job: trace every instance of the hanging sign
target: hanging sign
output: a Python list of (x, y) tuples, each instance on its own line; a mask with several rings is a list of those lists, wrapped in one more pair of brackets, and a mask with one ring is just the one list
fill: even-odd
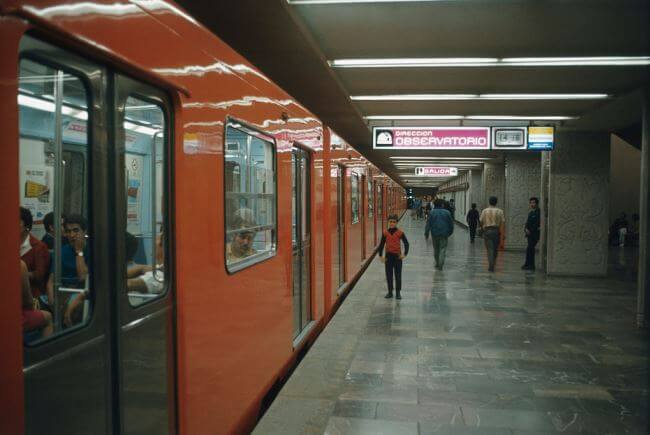
[(523, 150), (527, 149), (527, 127), (492, 127), (492, 149)]
[(454, 167), (437, 167), (415, 167), (415, 175), (421, 176), (436, 177), (452, 177), (458, 175), (458, 169)]
[(490, 150), (490, 127), (373, 127), (373, 149), (415, 149), (460, 150)]
[(528, 150), (535, 150), (548, 151), (553, 150), (554, 142), (554, 127), (534, 127), (530, 126), (532, 127), (528, 127)]

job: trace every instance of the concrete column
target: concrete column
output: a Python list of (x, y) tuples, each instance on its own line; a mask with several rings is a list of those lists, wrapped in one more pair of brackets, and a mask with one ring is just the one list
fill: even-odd
[(551, 156), (551, 152), (545, 151), (541, 153), (540, 201), (541, 213), (541, 226), (539, 246), (539, 253), (538, 260), (540, 269), (546, 272), (547, 270), (547, 251), (548, 241), (547, 243), (548, 228), (549, 192), (550, 164)]
[(539, 152), (511, 152), (506, 155), (505, 174), (505, 197), (502, 203), (505, 209), (506, 221), (506, 249), (520, 250), (528, 247), (524, 232), (524, 227), (530, 210), (529, 205), (529, 199), (534, 196), (539, 198), (541, 183), (541, 158)]
[(470, 174), (469, 181), (470, 186), (468, 210), (471, 208), (471, 204), (476, 203), (479, 210), (482, 208), (483, 201), (482, 196), (482, 171), (478, 170), (472, 170)]
[(650, 225), (649, 221), (650, 219), (650, 88), (646, 88), (644, 92), (642, 123), (642, 140), (640, 190), (640, 210), (639, 249), (638, 292), (637, 307), (637, 323), (639, 327), (648, 327), (650, 323)]
[(556, 136), (555, 150), (551, 154), (549, 197), (549, 212), (547, 234), (547, 273), (552, 274), (584, 276), (605, 276), (607, 272), (608, 247), (609, 199), (610, 138), (608, 133), (576, 132), (559, 132)]
[(502, 208), (504, 207), (505, 187), (505, 167), (503, 164), (485, 163), (482, 178), (483, 179), (482, 186), (482, 203), (477, 204), (480, 209), (488, 207), (488, 201), (490, 196), (496, 196), (498, 199), (498, 207)]

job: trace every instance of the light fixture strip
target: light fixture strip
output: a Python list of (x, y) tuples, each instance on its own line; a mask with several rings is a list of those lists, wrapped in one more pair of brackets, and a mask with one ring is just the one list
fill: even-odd
[(402, 68), (425, 67), (431, 68), (440, 67), (523, 67), (551, 67), (574, 66), (645, 66), (650, 65), (650, 56), (602, 56), (600, 57), (546, 57), (498, 58), (400, 58), (368, 59), (339, 59), (328, 61), (329, 65), (334, 68)]
[(527, 116), (505, 115), (478, 115), (456, 116), (452, 117), (438, 116), (414, 115), (370, 115), (363, 118), (367, 120), (443, 120), (447, 119), (460, 120), (509, 120), (532, 121), (540, 120), (541, 121), (550, 121), (573, 120), (580, 118), (575, 116), (561, 116), (557, 115), (541, 116)]
[(547, 94), (537, 94), (529, 93), (527, 94), (413, 94), (391, 95), (362, 95), (350, 97), (352, 101), (453, 101), (472, 100), (476, 101), (495, 100), (581, 100), (604, 99), (609, 98), (610, 94), (602, 93), (568, 94), (555, 93)]

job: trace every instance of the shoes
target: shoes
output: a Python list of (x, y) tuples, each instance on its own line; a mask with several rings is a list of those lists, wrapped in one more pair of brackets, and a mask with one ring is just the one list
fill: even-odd
[(535, 269), (535, 267), (534, 266), (524, 265), (520, 268), (523, 270), (529, 270), (534, 271)]
[(397, 300), (401, 300), (402, 298), (400, 292), (397, 292), (396, 297)]
[(384, 298), (386, 299), (390, 299), (394, 297), (393, 296), (392, 292), (388, 292), (385, 296)]
[(490, 272), (494, 272), (495, 270), (493, 267), (492, 268), (488, 268), (489, 273)]

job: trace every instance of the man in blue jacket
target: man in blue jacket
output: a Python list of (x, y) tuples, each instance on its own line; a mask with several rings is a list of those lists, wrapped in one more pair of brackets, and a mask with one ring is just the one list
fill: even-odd
[(427, 220), (425, 232), (425, 239), (427, 239), (431, 233), (434, 249), (435, 267), (439, 270), (443, 269), (445, 260), (448, 237), (453, 234), (454, 226), (453, 220), (450, 212), (444, 208), (444, 201), (438, 198), (434, 202), (434, 207), (430, 212)]

